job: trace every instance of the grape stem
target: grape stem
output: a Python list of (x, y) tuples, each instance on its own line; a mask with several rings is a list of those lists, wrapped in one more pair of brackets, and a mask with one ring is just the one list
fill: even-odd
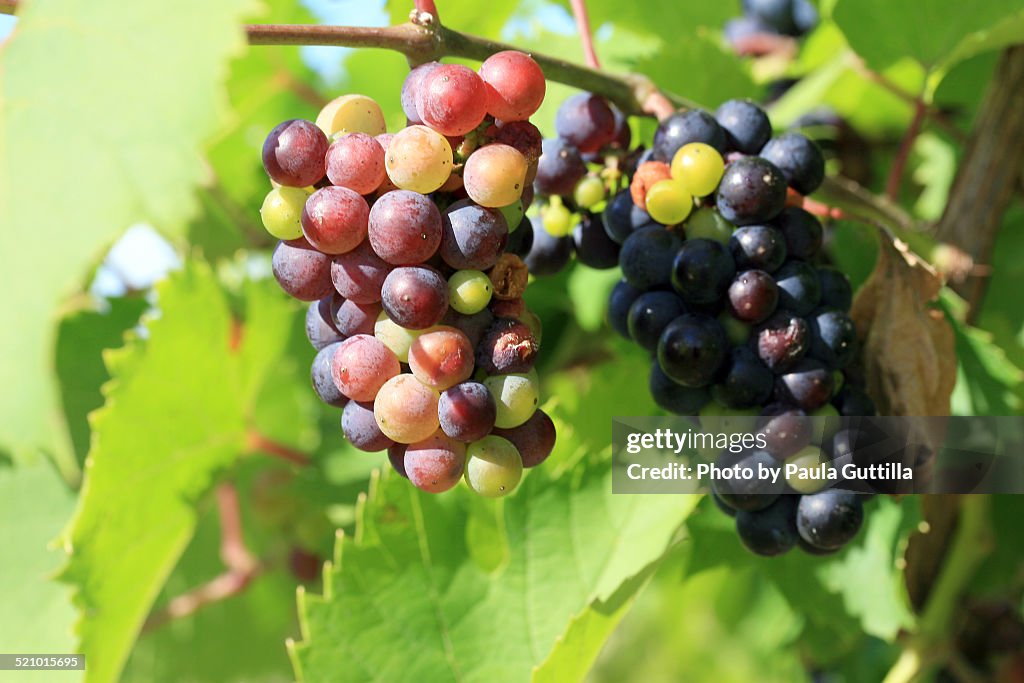
[(600, 65), (593, 42), (593, 37), (587, 8), (586, 4), (586, 0), (570, 0), (570, 3), (583, 49), (586, 65), (594, 69), (601, 69)]
[(926, 103), (919, 98), (914, 101), (914, 115), (901, 141), (899, 148), (892, 164), (886, 184), (886, 196), (893, 201), (897, 200), (904, 176), (907, 163), (915, 142), (922, 129), (927, 116), (928, 109)]
[(310, 464), (309, 456), (291, 447), (276, 441), (251, 428), (246, 437), (246, 453), (262, 452), (272, 456), (280, 458), (294, 464), (305, 466)]

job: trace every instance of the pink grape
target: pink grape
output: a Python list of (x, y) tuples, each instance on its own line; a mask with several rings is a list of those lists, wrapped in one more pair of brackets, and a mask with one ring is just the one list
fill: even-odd
[(372, 137), (363, 133), (349, 133), (337, 139), (328, 149), (326, 157), (326, 174), (332, 184), (350, 189), (361, 195), (366, 195), (375, 191), (386, 178), (384, 155), (384, 149), (380, 143)]
[(313, 248), (303, 237), (299, 239), (279, 242), (272, 255), (272, 271), (282, 289), (294, 298), (304, 301), (314, 301), (322, 298), (331, 292), (331, 261), (330, 257)]
[(439, 393), (420, 382), (411, 374), (400, 374), (387, 381), (380, 389), (374, 402), (374, 414), (379, 427), (383, 433), (396, 442), (410, 444), (425, 439), (434, 433), (439, 427), (437, 410)]
[(360, 304), (336, 294), (332, 299), (331, 306), (331, 319), (337, 331), (346, 337), (362, 334), (373, 335), (376, 321), (382, 310), (381, 303)]
[(387, 262), (396, 265), (414, 265), (426, 261), (436, 252), (442, 238), (442, 216), (433, 201), (421, 194), (405, 190), (397, 190), (379, 196), (369, 214), (369, 240), (374, 252)]
[(401, 372), (399, 360), (385, 345), (371, 335), (357, 335), (344, 340), (336, 350), (332, 365), (332, 376), (340, 391), (349, 398), (356, 401), (373, 401), (382, 385)]
[(411, 70), (404, 80), (401, 92), (401, 106), (410, 125), (422, 124), (423, 122), (418, 113), (416, 104), (419, 90), (423, 82), (423, 78), (441, 65), (438, 61), (431, 61), (417, 66)]
[(428, 126), (446, 136), (465, 135), (481, 124), (487, 112), (487, 97), (484, 83), (478, 74), (466, 66), (455, 64), (443, 64), (424, 74), (417, 90), (417, 111), (422, 121)]
[(546, 87), (546, 81), (543, 73), (538, 64), (527, 54), (511, 50), (496, 53), (483, 62), (479, 71), (486, 88), (488, 113), (502, 121), (518, 121), (527, 119), (538, 110), (544, 98)]
[(447, 436), (438, 430), (427, 438), (407, 446), (404, 456), (404, 469), (411, 482), (421, 490), (431, 493), (439, 493), (449, 490), (457, 484), (462, 476), (465, 464), (466, 445)]
[(473, 348), (465, 334), (454, 328), (441, 327), (433, 329), (415, 339), (410, 346), (409, 357), (409, 365), (412, 372), (417, 379), (428, 386), (441, 391), (466, 380), (472, 375), (474, 367), (474, 357)]
[(382, 285), (392, 267), (374, 253), (368, 241), (364, 241), (351, 251), (334, 257), (330, 265), (329, 275), (337, 292), (346, 298), (360, 304), (372, 304), (380, 301)]
[(341, 254), (351, 251), (366, 238), (369, 213), (369, 207), (364, 199), (356, 192), (345, 187), (327, 186), (316, 191), (307, 199), (302, 216), (302, 226), (303, 232), (309, 243), (326, 254)]

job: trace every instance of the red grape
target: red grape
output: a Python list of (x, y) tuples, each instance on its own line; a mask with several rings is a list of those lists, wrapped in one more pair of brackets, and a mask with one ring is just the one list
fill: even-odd
[(328, 186), (318, 190), (307, 199), (302, 216), (302, 227), (304, 235), (313, 246), (326, 254), (342, 254), (350, 251), (360, 244), (366, 236), (369, 213), (369, 208), (365, 200), (356, 192), (345, 187)]
[(332, 364), (332, 374), (335, 382), (341, 392), (350, 399), (357, 401), (373, 401), (381, 386), (401, 372), (400, 364), (394, 353), (374, 337), (369, 335), (357, 335), (342, 342), (337, 349)]
[(372, 402), (365, 402), (349, 401), (342, 412), (341, 424), (344, 435), (355, 448), (367, 452), (378, 452), (389, 448), (395, 443), (380, 431), (374, 416)]
[(330, 264), (329, 275), (337, 292), (348, 299), (360, 304), (369, 304), (379, 302), (381, 298), (381, 287), (392, 267), (374, 253), (368, 241), (364, 241), (351, 251), (334, 257)]
[(420, 489), (430, 493), (438, 493), (449, 490), (457, 484), (464, 471), (466, 448), (465, 444), (450, 438), (439, 430), (427, 438), (407, 446), (404, 456), (404, 469), (411, 482)]
[(465, 66), (454, 64), (443, 64), (425, 73), (417, 89), (417, 112), (426, 125), (446, 136), (463, 136), (479, 126), (487, 112), (487, 98), (484, 84), (477, 73)]
[(487, 99), (487, 111), (497, 119), (504, 121), (513, 121), (526, 120), (539, 109), (547, 89), (544, 75), (537, 63), (529, 56), (521, 52), (509, 50), (496, 53), (483, 62), (480, 68), (480, 76), (485, 84)]
[(436, 271), (431, 268), (423, 266), (407, 266), (396, 268), (387, 275), (381, 288), (381, 294), (383, 307), (389, 318), (401, 327), (414, 330), (425, 329), (438, 323), (448, 311), (449, 302), (447, 281)]
[(413, 443), (425, 439), (435, 432), (439, 426), (437, 405), (438, 406), (439, 393), (423, 384), (410, 374), (400, 374), (387, 381), (380, 389), (374, 402), (374, 412), (376, 420), (383, 433), (393, 440), (400, 443)]
[(279, 242), (272, 255), (272, 271), (279, 284), (284, 291), (295, 298), (305, 301), (315, 301), (329, 294), (331, 289), (331, 258), (313, 248), (303, 237), (299, 239)]
[(263, 165), (269, 177), (274, 181), (282, 185), (294, 187), (305, 187), (315, 184), (323, 178), (325, 173), (325, 157), (328, 147), (327, 136), (314, 123), (299, 119), (282, 122), (272, 130), (265, 140), (262, 151)]
[(524, 467), (528, 468), (536, 466), (545, 460), (553, 450), (556, 439), (556, 431), (554, 423), (548, 415), (541, 410), (537, 410), (526, 422), (519, 426), (507, 429), (495, 428), (493, 433), (506, 439), (513, 443), (521, 455)]
[(494, 427), (496, 416), (496, 401), (484, 384), (469, 381), (458, 384), (444, 391), (439, 399), (438, 410), (440, 425), (443, 432), (452, 438), (467, 442), (477, 441), (490, 433)]
[(405, 190), (396, 190), (380, 196), (369, 213), (369, 241), (375, 253), (389, 263), (396, 265), (414, 265), (426, 261), (436, 252), (442, 238), (442, 217), (434, 202), (422, 194)]
[(361, 195), (366, 195), (375, 191), (387, 177), (385, 169), (384, 148), (376, 139), (364, 133), (349, 133), (337, 139), (328, 149), (326, 157), (326, 175), (334, 185), (351, 189)]
[(474, 367), (474, 358), (473, 349), (467, 336), (457, 329), (441, 327), (432, 330), (418, 337), (412, 342), (409, 352), (409, 365), (412, 372), (419, 381), (435, 389), (441, 391), (466, 380), (472, 375)]
[(504, 218), (499, 211), (478, 206), (469, 200), (461, 200), (451, 205), (444, 217), (442, 241), (439, 252), (446, 264), (457, 269), (487, 270), (495, 264), (507, 243), (508, 235), (508, 227)]
[(362, 334), (373, 335), (376, 321), (382, 310), (381, 303), (360, 304), (336, 294), (332, 299), (331, 310), (331, 319), (339, 333), (347, 337)]

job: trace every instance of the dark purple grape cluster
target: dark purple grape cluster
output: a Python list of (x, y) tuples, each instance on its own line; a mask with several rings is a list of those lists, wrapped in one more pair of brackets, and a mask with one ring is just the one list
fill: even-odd
[(757, 47), (757, 39), (763, 37), (780, 36), (801, 37), (809, 33), (818, 24), (819, 16), (816, 8), (810, 0), (742, 0), (743, 15), (727, 22), (724, 28), (724, 36), (736, 51), (742, 54), (755, 54), (759, 51)]

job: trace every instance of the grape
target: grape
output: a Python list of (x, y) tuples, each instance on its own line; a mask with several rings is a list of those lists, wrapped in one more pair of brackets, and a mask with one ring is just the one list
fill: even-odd
[(467, 336), (455, 328), (435, 327), (413, 340), (408, 353), (408, 361), (411, 371), (419, 381), (432, 388), (441, 391), (466, 380), (472, 375), (474, 367), (474, 356), (473, 349)]
[(570, 196), (577, 183), (585, 176), (587, 171), (586, 166), (577, 149), (569, 143), (559, 138), (542, 140), (542, 153), (538, 161), (537, 175), (534, 181), (535, 188), (540, 194)]
[(672, 179), (664, 179), (653, 184), (647, 191), (645, 198), (646, 209), (653, 220), (665, 225), (673, 225), (683, 222), (689, 215), (693, 208), (693, 198), (685, 185), (680, 181)]
[(775, 393), (779, 400), (789, 403), (807, 412), (812, 412), (827, 404), (833, 393), (834, 384), (832, 372), (816, 359), (805, 358), (779, 376), (776, 381)]
[(443, 231), (439, 252), (445, 263), (456, 269), (466, 269), (485, 270), (494, 265), (504, 248), (508, 238), (508, 227), (500, 211), (479, 206), (468, 200), (460, 200), (450, 206), (443, 219)]
[(763, 225), (751, 225), (738, 228), (733, 234), (729, 241), (729, 247), (738, 269), (755, 269), (770, 273), (775, 272), (785, 261), (787, 256), (785, 239), (781, 231), (771, 226)]
[(351, 251), (363, 241), (367, 234), (367, 227), (369, 208), (364, 198), (354, 191), (344, 187), (328, 186), (315, 191), (307, 200), (302, 215), (302, 230), (308, 242), (322, 252), (329, 254), (341, 254)]
[(381, 432), (375, 420), (372, 402), (365, 402), (349, 401), (342, 413), (341, 422), (342, 430), (346, 439), (356, 448), (365, 452), (377, 452), (385, 450), (394, 445), (393, 441)]
[(703, 387), (712, 382), (725, 362), (729, 342), (721, 325), (714, 319), (703, 315), (689, 314), (678, 318), (668, 325), (660, 338), (657, 351), (658, 361), (665, 374), (680, 384), (691, 387)]
[(689, 143), (700, 142), (708, 144), (720, 153), (724, 153), (726, 148), (726, 138), (723, 130), (711, 115), (702, 110), (693, 109), (685, 112), (678, 112), (661, 121), (655, 134), (652, 147), (654, 159), (666, 162), (670, 162), (680, 148)]
[[(723, 33), (726, 40), (733, 46), (734, 50), (740, 51), (743, 43), (752, 37), (767, 33), (772, 34), (777, 33), (758, 18), (745, 15), (728, 20), (723, 29)], [(740, 52), (740, 54), (748, 54), (745, 52)]]
[(318, 351), (311, 366), (311, 380), (314, 391), (323, 403), (335, 407), (341, 407), (346, 405), (348, 398), (342, 394), (334, 382), (332, 375), (332, 361), (340, 342), (336, 342), (326, 346)]
[(476, 349), (476, 363), (485, 372), (492, 375), (528, 372), (534, 365), (539, 346), (530, 329), (524, 322), (510, 318), (497, 318), (488, 329)]
[(656, 225), (648, 213), (635, 205), (628, 190), (620, 190), (608, 203), (602, 215), (602, 221), (607, 234), (616, 243), (621, 244), (638, 229)]
[(806, 320), (787, 311), (778, 311), (755, 330), (754, 343), (759, 357), (773, 372), (781, 372), (789, 368), (805, 355), (810, 343), (810, 333)]
[(274, 188), (267, 194), (260, 211), (263, 225), (271, 235), (280, 240), (293, 240), (302, 236), (301, 217), (308, 195), (304, 189), (283, 186)]
[(419, 116), (425, 124), (445, 136), (464, 136), (481, 124), (487, 112), (488, 99), (484, 83), (476, 72), (466, 66), (455, 64), (443, 64), (424, 73), (417, 88), (416, 105)]
[(506, 496), (516, 489), (521, 479), (523, 466), (522, 458), (514, 445), (507, 439), (492, 434), (469, 445), (466, 451), (465, 481), (471, 490), (484, 497), (493, 498)]
[[(753, 479), (737, 479), (714, 478), (711, 483), (712, 491), (725, 504), (738, 511), (754, 512), (771, 506), (777, 499), (780, 486), (755, 476)], [(716, 463), (720, 468), (748, 467), (757, 472), (761, 469), (779, 470), (779, 464), (763, 450), (755, 449), (736, 453), (726, 451), (720, 455)]]
[(767, 115), (759, 106), (749, 99), (733, 99), (722, 104), (716, 112), (716, 119), (723, 129), (726, 136), (728, 149), (750, 155), (756, 155), (768, 141), (772, 131), (771, 124)]
[(495, 428), (494, 435), (507, 439), (515, 446), (521, 457), (524, 469), (534, 467), (545, 461), (552, 452), (556, 442), (556, 428), (550, 417), (543, 411), (538, 409), (526, 422), (517, 427), (509, 429)]
[(262, 154), (262, 161), (267, 174), (273, 181), (281, 185), (299, 188), (313, 185), (321, 180), (325, 173), (325, 157), (328, 147), (327, 136), (311, 122), (299, 119), (294, 119), (280, 123), (268, 135), (263, 145)]
[(647, 194), (654, 185), (661, 181), (671, 179), (671, 171), (668, 164), (660, 161), (647, 161), (638, 165), (637, 169), (630, 182), (630, 195), (635, 205), (645, 211), (647, 210)]
[(404, 456), (404, 469), (410, 481), (418, 488), (429, 493), (438, 493), (446, 491), (454, 487), (462, 477), (466, 461), (466, 445), (450, 438), (439, 430), (428, 437), (407, 446)]
[(393, 469), (402, 477), (408, 479), (408, 475), (405, 470), (404, 459), (405, 452), (407, 448), (406, 444), (396, 443), (388, 448), (388, 456), (389, 462)]
[(786, 182), (782, 172), (772, 163), (756, 157), (745, 157), (732, 162), (727, 166), (718, 190), (717, 201), (717, 208), (724, 218), (737, 225), (748, 225), (762, 223), (776, 217), (784, 207), (787, 195)]
[(490, 307), (491, 312), (498, 318), (512, 318), (519, 319), (526, 311), (525, 301), (521, 298), (509, 300), (496, 300)]
[(796, 207), (786, 207), (773, 222), (781, 231), (785, 239), (788, 257), (792, 259), (809, 260), (813, 258), (821, 248), (822, 242), (822, 227), (818, 219), (803, 209)]
[(335, 290), (345, 298), (359, 304), (371, 304), (379, 302), (381, 298), (381, 288), (392, 267), (380, 258), (373, 250), (369, 242), (364, 241), (351, 251), (335, 256), (330, 264), (329, 274)]
[(661, 335), (670, 322), (687, 312), (684, 303), (675, 293), (667, 291), (651, 291), (639, 295), (628, 310), (627, 325), (629, 336), (641, 347), (650, 351), (656, 350)]
[(527, 160), (519, 151), (509, 145), (494, 143), (477, 149), (466, 160), (463, 171), (463, 178), (466, 192), (473, 201), (482, 206), (495, 208), (505, 206), (520, 199), (524, 187), (527, 170)]
[(582, 152), (595, 152), (614, 139), (616, 124), (614, 115), (607, 101), (602, 97), (589, 93), (578, 93), (563, 101), (557, 112), (555, 126), (558, 136), (573, 145)]
[(620, 280), (613, 288), (609, 296), (608, 313), (608, 319), (611, 327), (623, 337), (627, 339), (632, 339), (628, 324), (629, 313), (633, 303), (644, 292), (632, 286), (626, 280)]
[(847, 314), (835, 309), (825, 309), (809, 317), (810, 342), (809, 355), (821, 361), (831, 369), (843, 368), (853, 360), (857, 350), (857, 333), (853, 322)]
[(366, 304), (359, 304), (336, 295), (331, 298), (331, 321), (340, 334), (346, 337), (362, 334), (373, 335), (375, 323), (382, 310), (382, 306), (378, 303)]
[(530, 250), (523, 259), (530, 273), (538, 277), (554, 275), (566, 267), (573, 256), (573, 241), (571, 237), (554, 237), (544, 229), (539, 216), (532, 219), (533, 240)]
[(433, 434), (439, 427), (437, 408), (439, 393), (423, 384), (411, 374), (400, 374), (387, 381), (380, 389), (374, 401), (374, 412), (375, 418), (382, 432), (396, 442), (410, 444), (425, 439)]
[(728, 289), (728, 298), (733, 315), (740, 320), (751, 323), (758, 323), (766, 319), (775, 311), (779, 298), (778, 287), (769, 274), (759, 270), (749, 270), (738, 274)]
[(624, 242), (620, 254), (620, 265), (624, 279), (638, 289), (646, 290), (671, 284), (673, 264), (674, 259), (682, 244), (678, 236), (662, 227), (651, 226), (637, 230)]
[(723, 501), (713, 489), (711, 495), (712, 500), (716, 507), (723, 513), (730, 517), (735, 517), (738, 511)]
[(341, 392), (350, 399), (357, 401), (372, 401), (382, 385), (401, 371), (399, 360), (391, 350), (373, 336), (367, 335), (356, 335), (340, 343), (332, 362), (332, 374), (335, 382)]
[(581, 214), (579, 222), (573, 232), (573, 239), (577, 260), (588, 267), (601, 270), (613, 268), (618, 264), (620, 245), (609, 238), (599, 217), (595, 214), (586, 211)]
[(438, 250), (442, 235), (442, 217), (434, 202), (419, 193), (405, 190), (395, 190), (382, 195), (377, 199), (369, 213), (368, 226), (369, 241), (374, 252), (388, 263), (395, 265), (415, 265), (426, 261)]
[(438, 133), (422, 125), (415, 125), (406, 128), (396, 134), (389, 143), (385, 155), (385, 165), (388, 177), (399, 188), (425, 194), (433, 192), (445, 184), (451, 174), (453, 162), (452, 150), (447, 139)]
[(501, 302), (510, 302), (521, 298), (525, 291), (528, 284), (528, 269), (523, 260), (517, 256), (509, 254), (502, 254), (493, 268), (489, 271), (489, 277), (495, 298)]
[(539, 402), (539, 387), (536, 372), (522, 374), (515, 374), (497, 375), (485, 378), (484, 383), (495, 399), (497, 411), (496, 415), (495, 426), (502, 428), (511, 428), (523, 424), (535, 411)]
[(401, 105), (404, 113), (410, 125), (417, 125), (423, 123), (416, 106), (417, 97), (424, 77), (441, 65), (436, 61), (432, 61), (417, 66), (411, 70), (404, 80), (401, 92)]
[(305, 329), (307, 338), (314, 349), (319, 350), (335, 342), (341, 341), (343, 337), (335, 326), (331, 315), (332, 295), (311, 303), (307, 309), (305, 320)]
[(543, 73), (537, 63), (528, 55), (518, 51), (507, 50), (496, 53), (485, 60), (479, 68), (480, 77), (485, 84), (487, 112), (503, 122), (524, 121), (539, 109), (546, 91), (546, 81)]
[(464, 315), (450, 309), (442, 321), (444, 325), (453, 327), (460, 330), (469, 338), (472, 347), (476, 347), (493, 321), (494, 317), (491, 311), (485, 308), (477, 313), (470, 315)]
[(383, 310), (379, 315), (374, 326), (374, 336), (392, 351), (401, 363), (408, 363), (409, 350), (413, 342), (425, 330), (414, 330), (403, 328), (391, 320)]
[(494, 426), (497, 410), (494, 398), (485, 385), (477, 382), (463, 382), (446, 390), (441, 394), (438, 405), (438, 413), (441, 430), (450, 437), (465, 442), (477, 441), (490, 433)]
[(821, 293), (816, 270), (809, 264), (799, 261), (790, 261), (781, 267), (774, 276), (779, 292), (779, 307), (790, 310), (799, 315), (806, 315), (819, 305)]
[(478, 270), (458, 270), (448, 280), (449, 299), (451, 307), (459, 313), (470, 315), (485, 309), (492, 298), (493, 290), (490, 279), (486, 274)]
[(852, 416), (874, 416), (877, 411), (874, 403), (870, 397), (860, 388), (853, 386), (846, 386), (836, 396), (833, 403), (840, 415), (845, 417)]
[(337, 139), (327, 150), (326, 163), (326, 174), (332, 184), (348, 188), (362, 195), (370, 194), (376, 190), (387, 177), (385, 169), (385, 152), (381, 144), (372, 137), (363, 133), (348, 133)]
[(292, 297), (304, 301), (315, 301), (327, 296), (331, 290), (331, 258), (313, 248), (304, 238), (279, 242), (272, 255), (272, 271), (281, 288)]
[(802, 35), (809, 33), (817, 25), (819, 18), (818, 12), (815, 6), (808, 0), (793, 0), (793, 19), (797, 34)]
[(852, 302), (852, 289), (848, 278), (837, 269), (829, 267), (819, 267), (817, 271), (821, 295), (821, 305), (826, 307), (835, 308), (845, 311), (850, 309)]
[(751, 349), (741, 346), (733, 348), (722, 377), (718, 383), (712, 386), (711, 391), (712, 398), (726, 407), (740, 409), (750, 408), (764, 404), (771, 396), (774, 380), (773, 374), (757, 357)]
[(807, 446), (788, 458), (785, 463), (788, 466), (794, 466), (798, 468), (794, 473), (785, 476), (787, 485), (792, 489), (802, 494), (812, 494), (827, 486), (830, 481), (826, 478), (810, 476), (807, 471), (817, 472), (822, 464), (828, 461), (818, 446)]
[(681, 182), (688, 192), (696, 197), (704, 197), (710, 195), (716, 190), (724, 172), (724, 161), (718, 151), (709, 145), (699, 142), (694, 142), (682, 146), (673, 157), (671, 163), (671, 171), (673, 178)]
[(740, 510), (736, 516), (736, 531), (743, 545), (756, 554), (764, 556), (774, 556), (786, 553), (796, 545), (798, 537), (795, 518), (796, 512), (797, 496), (784, 495), (779, 497), (773, 504), (762, 510), (751, 512)]
[(802, 134), (794, 132), (787, 132), (776, 138), (771, 139), (762, 149), (760, 153), (761, 157), (779, 168), (789, 185), (802, 194), (806, 195), (815, 191), (824, 180), (824, 158), (818, 145)]
[(605, 185), (599, 177), (592, 175), (588, 175), (581, 180), (576, 186), (573, 192), (573, 199), (575, 204), (579, 207), (585, 209), (589, 209), (598, 204), (605, 198)]
[(323, 107), (317, 117), (316, 124), (327, 136), (356, 132), (363, 133), (372, 136), (377, 136), (386, 132), (386, 127), (383, 114), (377, 102), (367, 96), (355, 94), (348, 94), (336, 98)]
[(775, 403), (765, 408), (758, 422), (758, 432), (763, 435), (766, 445), (766, 450), (778, 460), (785, 460), (798, 452), (809, 444), (813, 435), (813, 426), (806, 413), (802, 410)]
[(528, 166), (527, 177), (527, 185), (524, 189), (523, 196), (530, 196), (526, 194), (532, 191), (532, 184), (536, 175), (538, 162), (543, 150), (543, 138), (538, 128), (528, 121), (514, 121), (501, 123), (495, 129), (487, 132), (493, 135), (492, 142), (504, 144), (512, 147), (521, 153), (527, 161)]
[(544, 230), (554, 237), (564, 237), (570, 234), (572, 227), (572, 213), (561, 201), (559, 197), (553, 197), (549, 203), (541, 208), (540, 214)]
[(706, 388), (697, 388), (687, 387), (679, 384), (666, 375), (657, 362), (652, 364), (649, 380), (649, 390), (657, 405), (663, 409), (673, 414), (690, 416), (697, 415), (710, 400), (710, 395)]
[(728, 290), (736, 274), (735, 264), (729, 252), (721, 243), (704, 239), (690, 239), (683, 242), (676, 254), (672, 265), (671, 278), (672, 286), (687, 304), (712, 304), (722, 298)]
[(853, 493), (831, 489), (811, 495), (802, 496), (797, 507), (796, 524), (801, 538), (813, 547), (823, 549), (837, 549), (846, 544), (856, 536), (863, 522), (863, 507), (860, 495)]
[(382, 305), (389, 318), (402, 327), (410, 329), (424, 329), (439, 323), (449, 308), (447, 281), (436, 271), (426, 266), (406, 266), (396, 268), (387, 275), (381, 289)]

